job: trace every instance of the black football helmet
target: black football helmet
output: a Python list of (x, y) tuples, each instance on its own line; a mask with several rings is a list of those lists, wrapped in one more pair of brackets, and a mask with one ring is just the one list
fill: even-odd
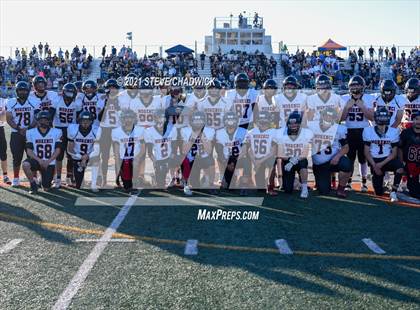
[(295, 135), (299, 133), (302, 121), (302, 117), (300, 113), (297, 111), (293, 111), (293, 112), (289, 114), (289, 116), (287, 120), (287, 134), (290, 135)]
[(334, 125), (334, 124), (338, 123), (338, 114), (336, 110), (332, 107), (327, 107), (320, 112), (320, 124), (324, 125), (329, 127)]
[(216, 98), (221, 96), (222, 84), (219, 80), (215, 79), (207, 86), (208, 92), (209, 97)]
[(46, 91), (47, 83), (46, 79), (42, 76), (38, 75), (39, 76), (34, 77), (32, 81), (33, 86), (36, 92), (41, 94), (45, 92)]
[(68, 102), (69, 102), (73, 101), (76, 97), (78, 92), (76, 86), (72, 83), (66, 83), (63, 87), (62, 91), (63, 99)]
[(247, 74), (245, 73), (240, 73), (236, 75), (234, 80), (235, 88), (238, 89), (248, 89), (249, 83), (250, 82)]
[(92, 114), (88, 111), (82, 111), (79, 116), (78, 119), (78, 123), (81, 127), (82, 129), (86, 130), (90, 128), (92, 124), (94, 119)]
[(405, 87), (405, 91), (407, 98), (411, 101), (413, 101), (417, 99), (419, 95), (420, 91), (420, 80), (417, 78), (411, 78), (406, 82)]
[(264, 83), (263, 85), (263, 89), (278, 89), (277, 82), (275, 80), (271, 79), (267, 79)]
[(39, 111), (36, 116), (36, 120), (38, 124), (41, 128), (49, 128), (51, 123), (51, 114), (47, 111)]
[(136, 125), (138, 120), (137, 114), (132, 110), (130, 109), (122, 109), (120, 113), (120, 119), (121, 123), (124, 127), (128, 128), (132, 127)]
[(268, 128), (272, 122), (272, 114), (267, 111), (259, 111), (258, 116), (257, 123), (260, 128)]
[(196, 111), (191, 115), (190, 124), (193, 130), (200, 130), (205, 126), (206, 122), (206, 116), (204, 112), (198, 111)]
[(397, 90), (397, 86), (395, 82), (393, 80), (389, 79), (386, 79), (381, 82), (380, 89), (381, 95), (383, 99), (385, 102), (389, 102), (393, 100), (396, 94)]
[(374, 119), (376, 124), (379, 125), (389, 125), (391, 117), (391, 114), (388, 109), (384, 106), (381, 106), (377, 108), (374, 113)]
[(323, 74), (322, 74), (318, 76), (315, 81), (315, 88), (318, 89), (331, 89), (332, 87), (331, 81), (329, 77), (327, 75)]
[(349, 92), (352, 95), (357, 95), (355, 96), (362, 94), (365, 88), (366, 84), (364, 78), (359, 75), (354, 75), (350, 80), (348, 84)]
[(239, 121), (237, 116), (235, 112), (231, 111), (229, 111), (224, 114), (224, 118), (223, 119), (225, 127), (229, 129), (237, 128)]
[(25, 81), (19, 81), (16, 85), (15, 90), (17, 98), (21, 100), (22, 101), (26, 101), (29, 96), (30, 92), (30, 88), (31, 90), (29, 83)]
[(297, 89), (299, 88), (299, 84), (297, 79), (296, 78), (296, 77), (289, 75), (284, 79), (282, 83), (283, 89)]
[(98, 87), (96, 82), (92, 80), (87, 80), (83, 83), (82, 88), (82, 90), (84, 94), (88, 97), (92, 97), (96, 94)]

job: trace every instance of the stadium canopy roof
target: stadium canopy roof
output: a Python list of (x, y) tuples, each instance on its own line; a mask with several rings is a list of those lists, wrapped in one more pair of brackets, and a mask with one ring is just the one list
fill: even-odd
[(175, 46), (174, 46), (164, 51), (169, 54), (187, 54), (192, 53), (195, 51), (191, 49), (184, 46), (180, 44)]
[(347, 48), (346, 47), (339, 44), (330, 39), (328, 39), (328, 41), (323, 44), (324, 45), (318, 47), (318, 51), (324, 51), (341, 50), (347, 50)]

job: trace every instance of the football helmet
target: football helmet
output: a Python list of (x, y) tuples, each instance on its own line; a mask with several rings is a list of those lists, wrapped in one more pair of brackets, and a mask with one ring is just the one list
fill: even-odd
[(236, 129), (238, 125), (239, 121), (237, 115), (233, 111), (229, 111), (224, 114), (224, 119), (223, 117), (224, 124), (227, 129)]
[(195, 111), (191, 116), (191, 118), (190, 123), (193, 130), (200, 130), (205, 126), (206, 122), (206, 116), (204, 112), (199, 111)]
[(50, 127), (51, 119), (51, 114), (47, 111), (39, 111), (36, 116), (36, 120), (39, 126), (43, 128), (48, 128)]
[(247, 74), (242, 72), (242, 73), (237, 74), (234, 79), (235, 88), (238, 89), (248, 89), (249, 83), (250, 82)]
[(38, 75), (39, 76), (34, 77), (32, 81), (33, 86), (36, 92), (39, 93), (44, 93), (46, 89), (47, 85), (47, 83), (46, 79), (42, 76)]
[(29, 96), (30, 92), (30, 86), (28, 82), (24, 81), (19, 81), (16, 85), (15, 90), (17, 98), (21, 100), (22, 101), (26, 101)]
[(287, 134), (290, 135), (295, 135), (299, 133), (302, 121), (302, 117), (300, 113), (297, 111), (293, 111), (293, 112), (289, 114), (289, 116), (287, 120)]
[(411, 78), (406, 82), (405, 87), (405, 89), (404, 89), (408, 99), (411, 101), (413, 101), (417, 99), (419, 95), (420, 91), (420, 80), (417, 78)]
[(338, 114), (336, 110), (332, 107), (328, 107), (326, 108), (320, 112), (320, 124), (321, 124), (328, 127), (332, 126), (338, 122)]
[(332, 87), (331, 81), (329, 77), (323, 73), (316, 78), (315, 84), (315, 88), (318, 89), (331, 89)]
[(137, 115), (133, 110), (129, 109), (122, 109), (120, 113), (120, 120), (123, 127), (127, 128), (131, 128), (136, 125), (138, 120)]
[(207, 87), (208, 91), (208, 95), (213, 98), (216, 98), (221, 96), (221, 93), (222, 85), (220, 81), (216, 79), (214, 79)]
[(299, 88), (299, 84), (297, 78), (291, 75), (289, 75), (284, 79), (282, 83), (283, 89), (297, 89)]
[(95, 81), (91, 80), (86, 80), (82, 85), (82, 90), (85, 95), (89, 98), (93, 97), (96, 94), (97, 90), (97, 84)]
[(263, 85), (263, 89), (276, 89), (278, 88), (277, 83), (275, 80), (271, 79), (267, 79), (264, 83)]
[(374, 119), (376, 124), (379, 125), (389, 125), (391, 117), (391, 114), (385, 106), (381, 106), (377, 108), (374, 113)]
[(352, 95), (357, 95), (355, 96), (362, 94), (365, 88), (366, 84), (364, 78), (359, 75), (354, 75), (350, 80), (348, 84), (349, 93)]
[(381, 82), (380, 89), (381, 95), (383, 99), (385, 102), (389, 102), (392, 101), (396, 94), (397, 89), (397, 85), (396, 84), (393, 80), (389, 79), (386, 79)]
[(78, 119), (78, 123), (81, 127), (82, 129), (86, 130), (90, 128), (93, 122), (93, 118), (92, 114), (88, 111), (82, 111), (79, 116)]
[(272, 119), (271, 115), (272, 114), (267, 111), (260, 111), (258, 114), (257, 124), (258, 124), (259, 129), (266, 129), (271, 126), (269, 125), (272, 123)]
[(73, 101), (76, 97), (78, 92), (76, 86), (72, 83), (66, 83), (63, 87), (62, 92), (63, 98), (66, 102), (70, 102)]

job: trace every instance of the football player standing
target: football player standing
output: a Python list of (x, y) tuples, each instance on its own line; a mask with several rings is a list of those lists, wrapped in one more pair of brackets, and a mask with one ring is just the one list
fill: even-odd
[(23, 163), (23, 169), (30, 183), (31, 189), (29, 193), (36, 194), (38, 190), (38, 186), (34, 177), (35, 176), (34, 172), (38, 170), (41, 174), (41, 183), (44, 190), (47, 191), (51, 188), (51, 183), (54, 175), (55, 161), (61, 151), (61, 141), (62, 131), (59, 129), (50, 127), (51, 122), (50, 113), (46, 111), (39, 111), (36, 117), (37, 123), (37, 127), (30, 129), (26, 133), (26, 142), (25, 146), (28, 157)]
[(420, 80), (417, 78), (410, 78), (405, 85), (405, 96), (407, 100), (404, 109), (404, 116), (402, 122), (402, 128), (410, 128), (417, 114), (416, 112), (420, 110), (420, 96), (419, 98), (420, 90)]
[(6, 100), (2, 98), (0, 98), (0, 155), (1, 167), (3, 174), (3, 183), (10, 185), (12, 184), (11, 181), (8, 176), (7, 165), (7, 143), (5, 133), (4, 126), (6, 122)]
[(396, 93), (398, 88), (396, 84), (393, 80), (388, 79), (381, 81), (380, 90), (380, 94), (375, 97), (374, 104), (374, 108), (376, 109), (379, 107), (385, 106), (391, 114), (390, 122), (388, 125), (394, 128), (398, 128), (400, 126), (404, 113), (404, 107), (406, 103), (406, 98), (397, 95)]
[(30, 93), (30, 84), (24, 81), (21, 81), (16, 84), (15, 92), (16, 90), (16, 98), (12, 98), (7, 101), (6, 108), (6, 119), (11, 129), (10, 147), (13, 159), (13, 169), (14, 177), (12, 182), (12, 186), (17, 187), (20, 183), (19, 176), (20, 168), (25, 150), (26, 140), (26, 131), (31, 128), (35, 127), (36, 123), (35, 116), (39, 111), (37, 106), (30, 102), (28, 98)]
[(94, 119), (93, 127), (99, 127), (101, 117), (103, 112), (104, 106), (104, 98), (103, 98), (97, 94), (98, 87), (96, 82), (92, 80), (86, 80), (83, 84), (82, 89), (83, 93), (77, 100), (79, 105), (81, 105), (85, 111), (89, 111)]
[(38, 75), (33, 78), (32, 82), (34, 90), (29, 96), (29, 100), (38, 107), (39, 110), (45, 111), (49, 111), (53, 104), (57, 99), (58, 94), (55, 92), (46, 90), (47, 86), (47, 80), (43, 77)]
[(389, 126), (391, 118), (391, 113), (385, 106), (379, 106), (374, 113), (375, 126), (365, 128), (363, 132), (363, 138), (365, 145), (365, 156), (371, 168), (372, 174), (372, 181), (374, 189), (376, 195), (383, 195), (384, 191), (383, 182), (385, 172), (390, 171), (394, 172), (394, 179), (392, 189), (390, 196), (391, 202), (399, 201), (396, 194), (404, 171), (402, 162), (397, 159), (397, 152), (399, 141), (399, 129)]
[[(347, 154), (353, 165), (352, 172), (354, 169), (354, 164), (357, 156), (358, 161), (360, 165), (360, 170), (362, 178), (361, 192), (367, 192), (367, 174), (368, 172), (366, 159), (364, 155), (363, 129), (370, 126), (370, 121), (373, 121), (374, 105), (373, 107), (374, 96), (364, 93), (365, 87), (365, 81), (361, 76), (357, 75), (351, 78), (348, 84), (349, 94), (342, 96), (344, 106), (340, 121), (345, 121), (345, 125), (347, 128), (347, 139), (349, 150)], [(346, 189), (351, 189), (352, 180), (350, 177)]]
[(276, 102), (274, 98), (277, 92), (277, 85), (276, 81), (272, 79), (269, 79), (264, 82), (262, 94), (257, 97), (257, 101), (255, 107), (254, 116), (257, 120), (259, 112), (267, 112), (270, 114), (270, 118), (274, 124), (275, 128), (279, 128), (280, 124), (280, 107)]

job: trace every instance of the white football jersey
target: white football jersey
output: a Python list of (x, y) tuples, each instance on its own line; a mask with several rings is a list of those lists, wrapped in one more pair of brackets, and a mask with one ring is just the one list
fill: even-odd
[(299, 157), (309, 157), (311, 150), (313, 135), (312, 131), (306, 128), (301, 128), (299, 133), (296, 139), (294, 141), (287, 133), (287, 127), (276, 129), (276, 134), (273, 140), (278, 146), (278, 152), (277, 156), (282, 158)]
[(370, 153), (373, 158), (384, 158), (390, 155), (392, 151), (392, 144), (395, 144), (399, 142), (399, 137), (400, 133), (399, 129), (388, 126), (386, 133), (382, 136), (378, 135), (376, 131), (376, 126), (368, 127), (363, 130), (363, 142), (370, 144)]
[(144, 128), (139, 126), (135, 126), (130, 133), (126, 133), (121, 126), (113, 129), (111, 134), (113, 142), (117, 142), (119, 145), (119, 149), (120, 159), (132, 159), (136, 156), (141, 152), (142, 145), (141, 141), (144, 140)]
[(127, 91), (126, 89), (119, 94), (118, 98), (121, 110), (122, 109), (131, 109), (131, 107), (137, 105), (139, 100), (140, 100), (137, 93), (135, 96), (131, 96)]
[(347, 135), (347, 128), (342, 125), (336, 124), (330, 127), (324, 131), (321, 127), (319, 121), (308, 122), (308, 127), (312, 132), (314, 136), (312, 143), (312, 159), (314, 164), (319, 165), (329, 162), (340, 150), (341, 148), (340, 140), (346, 139)]
[(410, 102), (406, 96), (405, 95), (406, 100), (407, 100), (404, 106), (404, 115), (402, 121), (403, 126), (406, 127), (410, 125), (408, 124), (412, 124), (413, 120), (413, 116), (412, 116), (414, 112), (420, 111), (420, 96), (415, 100), (411, 101)]
[(281, 124), (278, 126), (282, 126), (286, 124), (288, 118), (290, 113), (294, 111), (299, 111), (303, 116), (307, 108), (307, 95), (301, 92), (297, 92), (296, 97), (290, 99), (282, 93), (279, 94), (274, 97), (275, 102), (279, 106), (280, 114), (280, 118)]
[(225, 112), (232, 110), (232, 104), (225, 100), (222, 96), (216, 103), (212, 103), (211, 99), (207, 96), (202, 100), (198, 102), (196, 107), (198, 111), (204, 112), (206, 115), (206, 126), (217, 130), (224, 127), (223, 120)]
[(67, 134), (69, 141), (74, 141), (74, 149), (69, 151), (74, 152), (75, 157), (71, 156), (76, 160), (80, 159), (82, 155), (89, 154), (93, 152), (95, 142), (99, 141), (101, 133), (101, 129), (97, 127), (92, 126), (91, 130), (84, 136), (80, 131), (80, 124), (71, 124), (68, 128)]
[(198, 133), (193, 132), (193, 130), (189, 127), (185, 127), (181, 129), (181, 134), (182, 138), (185, 143), (192, 143), (190, 151), (187, 155), (188, 159), (193, 160), (198, 153), (200, 157), (204, 158), (210, 155), (205, 151), (204, 147), (203, 140), (212, 141), (215, 135), (215, 130), (208, 127), (204, 127), (203, 131)]
[(37, 95), (33, 90), (30, 94), (29, 99), (37, 108), (38, 109), (42, 111), (47, 111), (52, 107), (53, 107), (55, 101), (57, 101), (61, 96), (57, 93), (53, 91), (46, 91), (44, 95), (44, 96), (41, 97)]
[[(56, 149), (56, 144), (61, 142), (62, 134), (62, 130), (55, 128), (51, 128), (44, 134), (41, 133), (38, 128), (32, 128), (26, 132), (26, 139), (27, 143), (31, 143), (33, 146), (33, 151), (37, 157), (43, 160), (47, 160), (51, 158), (54, 153)], [(54, 160), (49, 165), (54, 165), (56, 161)], [(65, 150), (61, 150), (62, 152)]]
[[(359, 128), (364, 128), (372, 125), (371, 124), (359, 107), (355, 104), (349, 109), (347, 117), (345, 120), (345, 126), (350, 129)], [(376, 98), (370, 94), (364, 94), (361, 99), (363, 101), (364, 105), (367, 109), (373, 109), (374, 107), (373, 103)], [(347, 94), (342, 96), (343, 103), (342, 110), (345, 106), (351, 98), (351, 94)]]
[(331, 107), (337, 109), (337, 111), (341, 111), (341, 109), (343, 106), (343, 102), (342, 97), (332, 92), (331, 93), (330, 97), (326, 101), (322, 100), (320, 96), (318, 94), (314, 94), (307, 97), (307, 100), (308, 108), (315, 111), (313, 121), (316, 121), (320, 119), (320, 112), (324, 110), (328, 107)]
[(151, 101), (149, 105), (145, 105), (142, 101), (140, 97), (138, 101), (133, 102), (131, 108), (138, 116), (138, 123), (137, 125), (144, 127), (149, 127), (154, 126), (155, 122), (154, 121), (154, 115), (157, 110), (162, 109), (160, 97), (158, 96), (153, 96)]
[(374, 104), (373, 102), (374, 106), (375, 109), (380, 106), (385, 106), (388, 110), (388, 111), (392, 113), (390, 121), (390, 126), (395, 122), (397, 117), (398, 111), (403, 110), (407, 100), (404, 96), (400, 95), (395, 95), (395, 97), (387, 104), (385, 103), (380, 94), (375, 95)]
[(152, 151), (154, 156), (156, 160), (164, 160), (170, 157), (172, 153), (172, 147), (171, 143), (176, 140), (177, 136), (177, 130), (171, 130), (170, 132), (163, 135), (157, 131), (155, 127), (150, 127), (145, 129), (144, 137), (145, 143), (153, 144), (153, 148)]
[(119, 114), (117, 110), (116, 103), (118, 102), (119, 104), (119, 98), (117, 97), (116, 99), (112, 99), (108, 98), (105, 99), (104, 104), (105, 104), (104, 111), (100, 125), (101, 127), (106, 128), (115, 128), (119, 126), (120, 125), (119, 120)]
[(64, 101), (62, 95), (55, 100), (52, 107), (56, 110), (55, 111), (53, 122), (54, 127), (67, 127), (71, 124), (77, 123), (77, 112), (82, 110), (81, 102), (74, 100), (68, 106)]
[(185, 102), (185, 106), (192, 109), (196, 109), (198, 102), (206, 98), (206, 94), (204, 97), (200, 98), (199, 98), (193, 93), (189, 93), (187, 97)]
[[(27, 99), (23, 104), (19, 102), (16, 98), (11, 98), (7, 100), (6, 106), (6, 110), (12, 114), (12, 118), (17, 125), (21, 128), (28, 128), (30, 124), (34, 121), (35, 115), (35, 111), (37, 110), (37, 106), (32, 103)], [(11, 128), (11, 132), (17, 132), (17, 129)]]
[(239, 126), (231, 137), (228, 133), (225, 128), (219, 129), (216, 133), (216, 143), (223, 145), (223, 154), (226, 160), (231, 156), (237, 156), (241, 153), (242, 146), (245, 141), (247, 133), (247, 130)]
[(6, 120), (6, 100), (2, 98), (0, 98), (0, 127), (4, 127), (6, 123), (5, 118)]
[(87, 96), (83, 94), (79, 99), (77, 99), (79, 105), (81, 105), (85, 111), (89, 111), (92, 115), (94, 119), (93, 126), (94, 126), (98, 127), (100, 123), (99, 120), (99, 115), (100, 113), (103, 109), (105, 104), (103, 96), (101, 96), (97, 94), (90, 99), (86, 97)]
[(276, 129), (268, 129), (262, 132), (259, 128), (255, 127), (248, 132), (246, 139), (247, 143), (251, 146), (251, 149), (256, 159), (262, 158), (266, 156), (272, 152), (272, 146), (273, 140), (276, 134)]
[(226, 92), (226, 100), (232, 105), (233, 111), (235, 111), (239, 120), (239, 125), (242, 125), (250, 123), (253, 121), (253, 107), (257, 101), (258, 93), (255, 89), (248, 89), (248, 91), (242, 96), (238, 93), (236, 89), (233, 89)]

